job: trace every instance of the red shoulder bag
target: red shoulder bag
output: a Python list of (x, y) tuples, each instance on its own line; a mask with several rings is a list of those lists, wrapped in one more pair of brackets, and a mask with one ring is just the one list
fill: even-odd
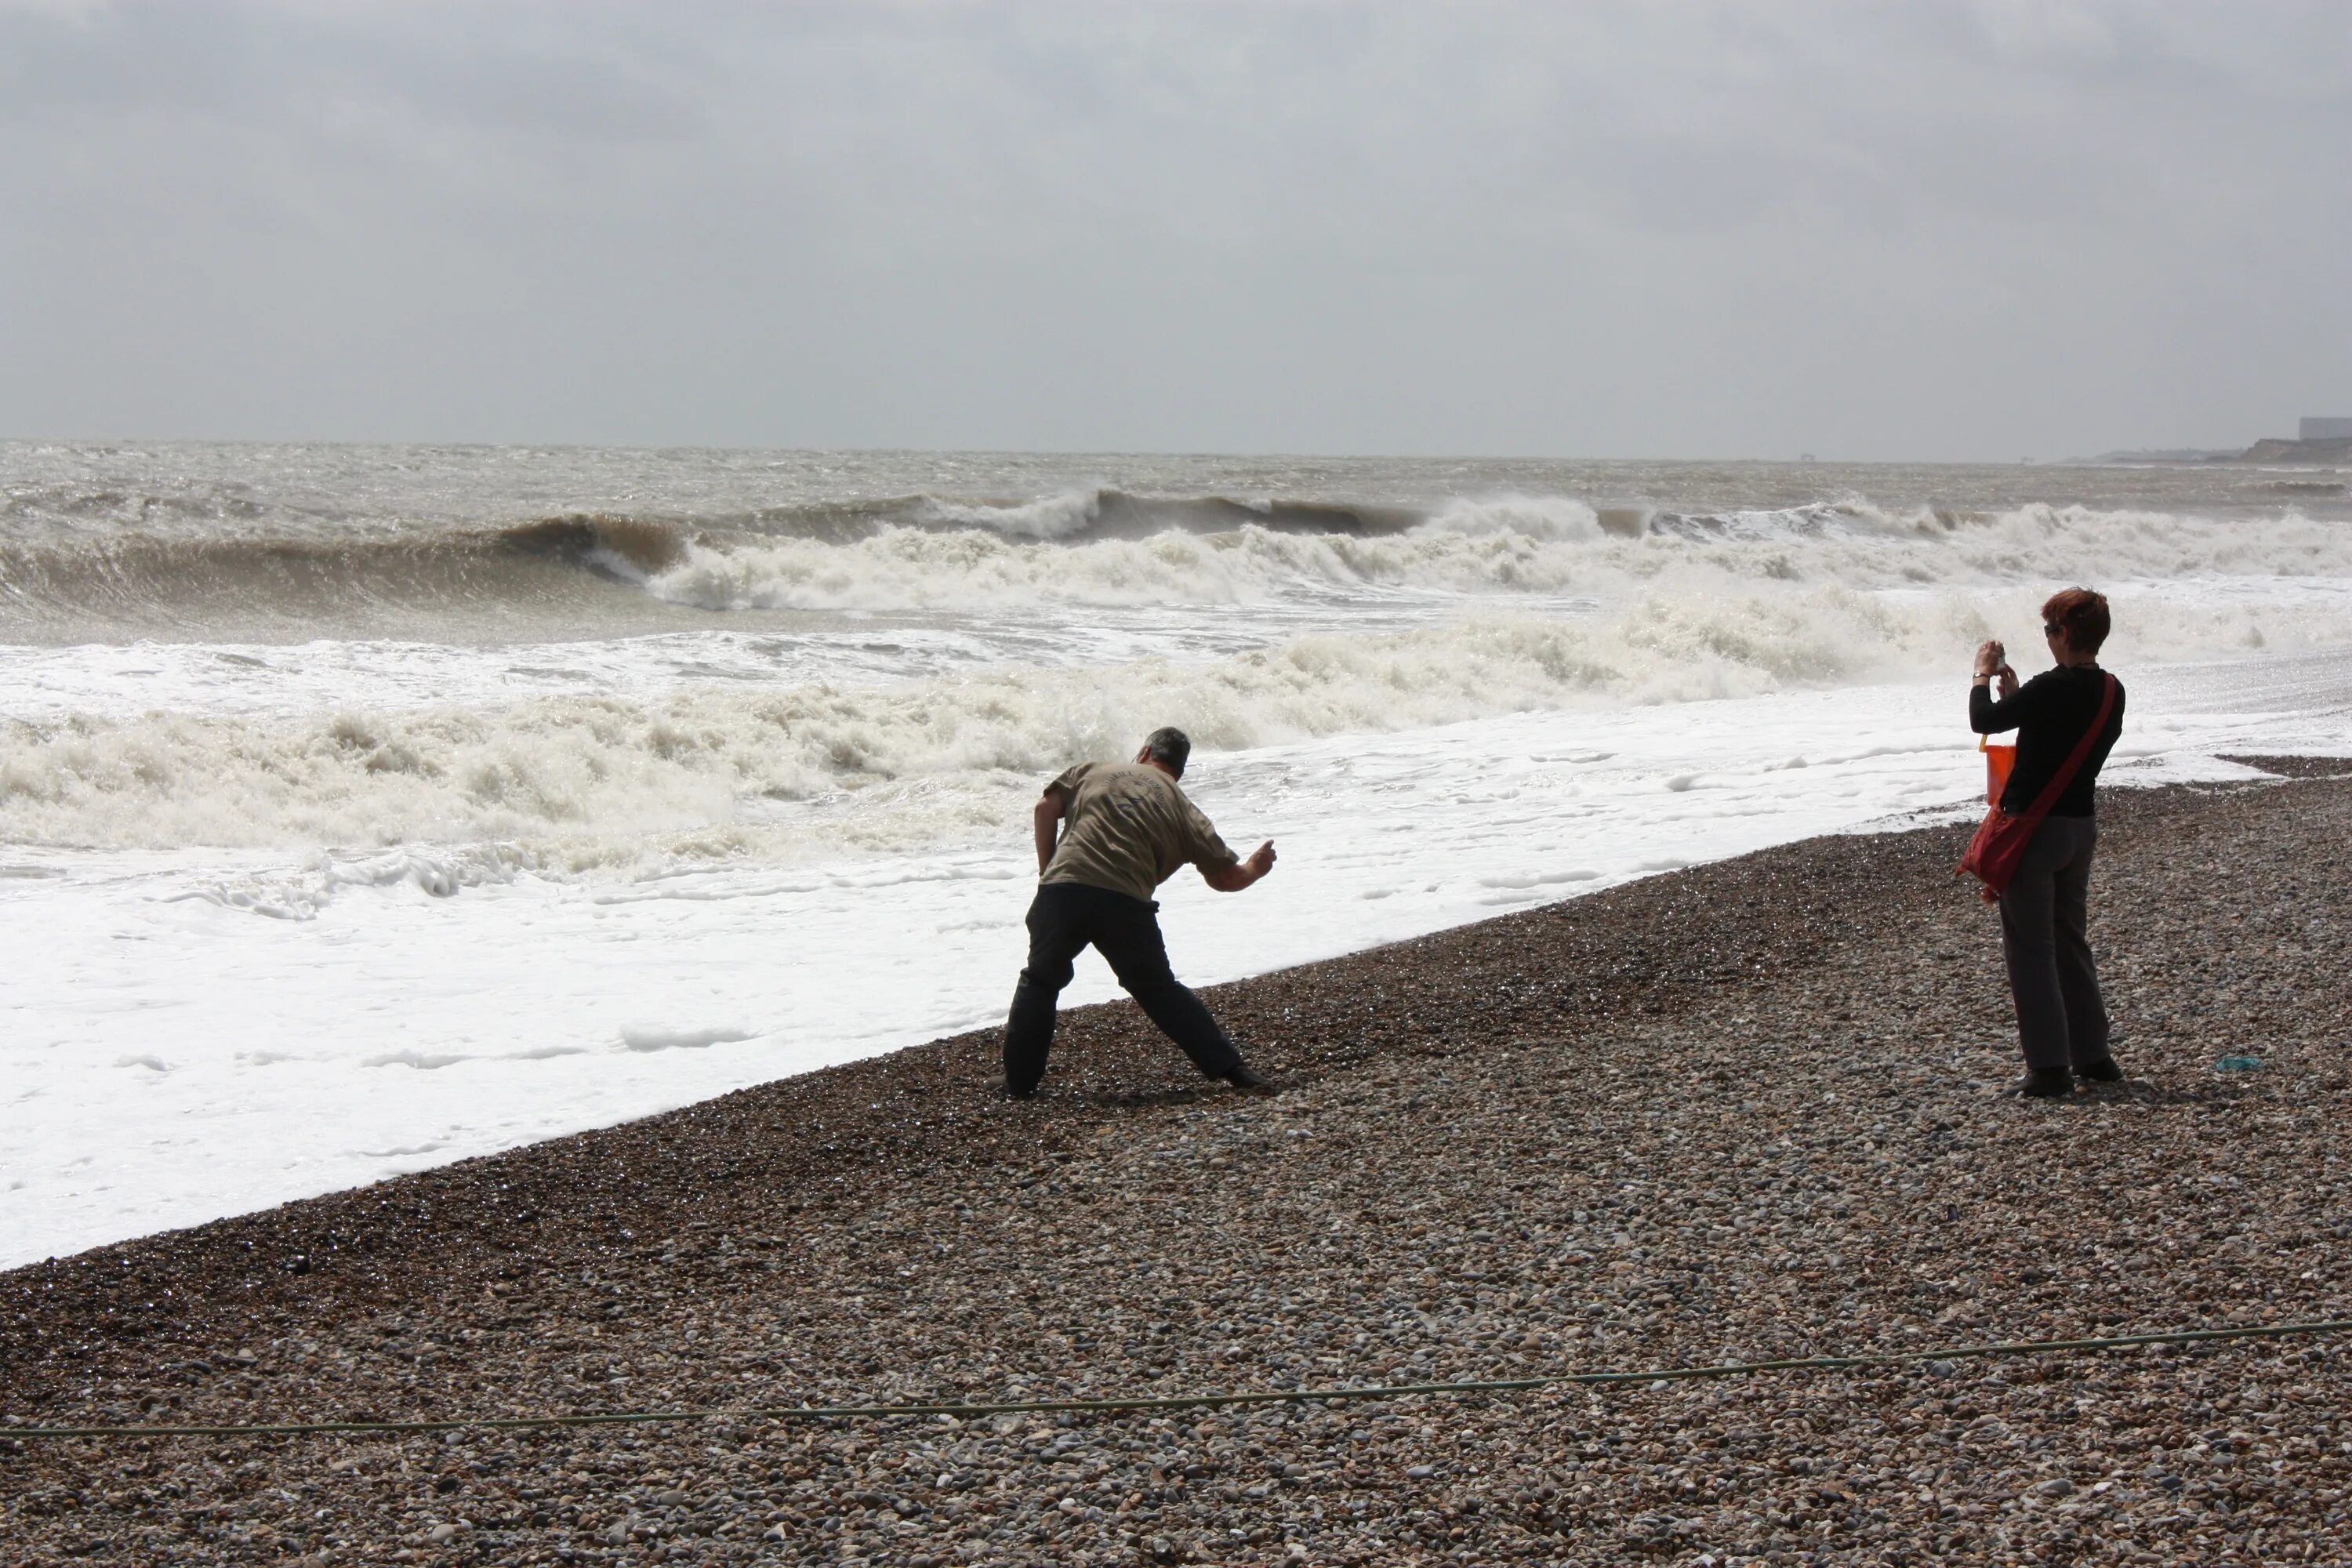
[(1995, 902), (2010, 884), (2036, 831), (2087, 759), (2113, 713), (2116, 686), (2113, 674), (2103, 672), (2105, 686), (2097, 715), (2065, 763), (2055, 773), (2026, 812), (2013, 817), (1994, 802), (1954, 875), (1973, 875), (1981, 881), (1980, 896), (1986, 902)]

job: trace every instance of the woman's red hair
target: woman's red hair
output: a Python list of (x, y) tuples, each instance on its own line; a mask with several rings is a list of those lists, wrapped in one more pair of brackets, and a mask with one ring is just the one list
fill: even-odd
[(2105, 596), (2091, 589), (2077, 587), (2061, 591), (2046, 601), (2041, 612), (2045, 625), (2063, 627), (2070, 648), (2081, 654), (2095, 655), (2112, 629), (2109, 607)]

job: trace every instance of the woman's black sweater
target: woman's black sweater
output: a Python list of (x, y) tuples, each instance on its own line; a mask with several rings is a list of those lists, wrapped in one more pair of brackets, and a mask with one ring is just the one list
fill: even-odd
[[(1971, 687), (1969, 713), (1972, 729), (1982, 735), (2019, 730), (2017, 761), (2000, 803), (2002, 810), (2017, 816), (2026, 811), (2072, 752), (2095, 718), (2103, 697), (2105, 673), (2095, 667), (2059, 666), (2034, 677), (2006, 700), (1995, 700), (1988, 685)], [(2118, 680), (2114, 708), (2104, 732), (2053, 808), (2052, 816), (2093, 817), (2095, 781), (2122, 730), (2126, 695)]]

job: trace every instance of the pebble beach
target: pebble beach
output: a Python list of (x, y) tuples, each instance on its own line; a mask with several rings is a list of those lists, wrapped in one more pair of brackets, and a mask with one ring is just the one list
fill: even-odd
[[(789, 1079), (651, 1119), (0, 1274), (0, 1414), (9, 1426), (265, 1423), (1166, 1395), (1503, 1379), (2352, 1318), (2352, 1148), (2343, 1131), (2352, 1077), (2352, 763), (2255, 757), (2262, 782), (2107, 794), (2092, 917), (2127, 1081), (2046, 1105), (2005, 1097), (2019, 1070), (1993, 915), (1952, 875), (1965, 826), (1819, 838), (1206, 992), (1277, 1096), (1205, 1087), (1128, 1003), (1067, 1012), (1043, 1094), (1006, 1102), (989, 1032)], [(2252, 1563), (2352, 1562), (2352, 1335), (2322, 1335), (1496, 1393), (1103, 1413), (700, 1421), (382, 1436), (0, 1438), (0, 1562), (823, 1563)]]

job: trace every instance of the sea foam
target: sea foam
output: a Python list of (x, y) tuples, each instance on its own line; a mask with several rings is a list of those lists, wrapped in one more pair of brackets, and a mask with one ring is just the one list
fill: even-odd
[[(801, 857), (853, 849), (912, 851), (1000, 834), (1037, 779), (1076, 758), (1118, 755), (1157, 723), (1180, 723), (1209, 752), (1353, 733), (1389, 733), (1513, 712), (1669, 702), (1906, 679), (1956, 667), (1977, 639), (2031, 617), (2040, 589), (1894, 594), (1788, 584), (1735, 595), (1654, 583), (1608, 610), (1538, 616), (1497, 606), (1386, 637), (1311, 634), (1218, 658), (1142, 658), (1107, 666), (990, 666), (964, 675), (858, 684), (707, 687), (278, 717), (174, 712), (19, 720), (0, 730), (0, 834), (20, 842), (86, 847), (340, 846), (522, 840), (547, 868), (641, 864), (646, 855)], [(2115, 657), (2188, 657), (2325, 645), (2347, 637), (2342, 595), (2309, 604), (2252, 592), (2237, 599), (2126, 595)]]

